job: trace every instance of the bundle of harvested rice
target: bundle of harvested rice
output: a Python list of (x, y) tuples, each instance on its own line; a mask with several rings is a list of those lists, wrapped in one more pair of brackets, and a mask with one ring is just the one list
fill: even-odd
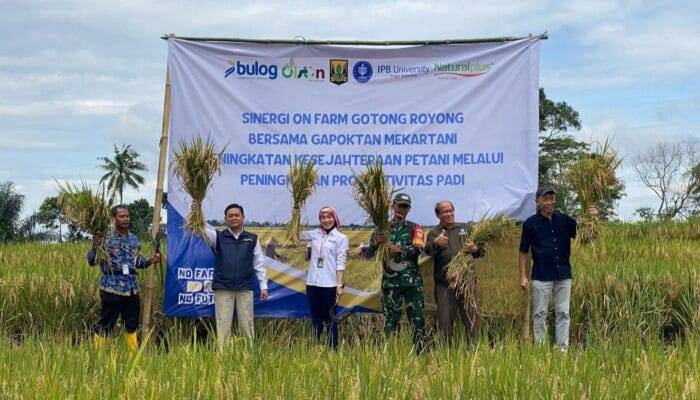
[(64, 186), (57, 182), (59, 188), (58, 203), (66, 219), (72, 224), (89, 233), (94, 236), (100, 237), (101, 241), (96, 247), (96, 262), (100, 264), (109, 263), (109, 256), (105, 244), (105, 238), (111, 227), (111, 212), (112, 202), (111, 198), (107, 199), (106, 192), (103, 185), (94, 191), (89, 186), (84, 183), (80, 186), (67, 183)]
[[(446, 276), (450, 287), (459, 293), (465, 307), (468, 309), (478, 310), (476, 294), (476, 277), (475, 260), (470, 253), (462, 249), (450, 262), (447, 266), (447, 271)], [(513, 240), (518, 231), (515, 221), (501, 213), (490, 218), (486, 217), (482, 217), (472, 228), (468, 238), (486, 249), (486, 256), (488, 256), (492, 247)]]
[[(366, 165), (366, 170), (354, 176), (353, 189), (354, 198), (367, 215), (368, 219), (375, 227), (377, 232), (386, 234), (388, 237), (390, 226), (389, 216), (391, 201), (391, 197), (392, 191), (383, 170), (382, 161), (378, 158), (374, 163)], [(376, 253), (377, 260), (385, 260), (388, 256), (388, 249), (386, 243), (382, 243)]]
[(175, 151), (171, 167), (181, 182), (185, 190), (192, 198), (191, 209), (183, 226), (186, 229), (198, 235), (207, 241), (205, 231), (205, 221), (201, 205), (211, 184), (215, 174), (221, 175), (222, 162), (221, 157), (226, 148), (217, 153), (214, 142), (208, 138), (204, 141), (199, 135), (190, 142), (181, 141)]
[(567, 171), (565, 177), (568, 184), (576, 194), (581, 208), (581, 215), (577, 235), (577, 241), (582, 244), (589, 243), (603, 232), (604, 227), (601, 220), (596, 216), (590, 215), (587, 210), (592, 206), (597, 206), (603, 201), (611, 198), (620, 183), (616, 175), (616, 171), (622, 160), (606, 140), (595, 152), (576, 161)]
[(310, 158), (306, 163), (294, 158), (289, 170), (287, 177), (287, 186), (291, 194), (292, 204), (291, 216), (286, 227), (286, 239), (294, 245), (298, 246), (300, 242), (299, 237), (301, 229), (301, 211), (311, 195), (314, 192), (316, 183), (318, 179), (318, 172), (315, 166), (314, 160)]

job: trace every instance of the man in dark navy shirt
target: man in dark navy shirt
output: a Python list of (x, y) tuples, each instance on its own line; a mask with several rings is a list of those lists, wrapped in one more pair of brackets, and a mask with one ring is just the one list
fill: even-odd
[[(545, 187), (538, 190), (536, 194), (537, 213), (524, 221), (522, 228), (522, 235), (519, 249), (520, 287), (526, 290), (530, 285), (527, 275), (527, 254), (532, 253), (533, 264), (532, 268), (533, 334), (536, 343), (543, 343), (546, 331), (546, 316), (550, 297), (554, 297), (556, 328), (555, 342), (561, 351), (566, 351), (569, 343), (569, 329), (570, 321), (569, 310), (572, 274), (570, 261), (571, 239), (575, 238), (577, 222), (572, 218), (555, 210), (556, 194), (552, 188)], [(591, 207), (586, 212), (597, 217), (598, 213), (596, 207)]]

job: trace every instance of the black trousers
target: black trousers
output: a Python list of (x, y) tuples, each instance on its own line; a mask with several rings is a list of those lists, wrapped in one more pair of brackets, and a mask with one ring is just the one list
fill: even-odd
[(331, 348), (336, 349), (338, 345), (338, 327), (336, 322), (331, 319), (330, 312), (330, 308), (335, 307), (336, 297), (336, 287), (320, 287), (307, 285), (306, 290), (311, 316), (312, 323), (316, 340), (320, 340), (325, 330), (328, 334), (328, 343)]
[(129, 296), (124, 296), (106, 292), (100, 290), (101, 304), (100, 317), (95, 328), (96, 333), (105, 335), (112, 332), (117, 321), (120, 316), (128, 333), (136, 332), (139, 326), (140, 310), (140, 299), (138, 294), (134, 294)]

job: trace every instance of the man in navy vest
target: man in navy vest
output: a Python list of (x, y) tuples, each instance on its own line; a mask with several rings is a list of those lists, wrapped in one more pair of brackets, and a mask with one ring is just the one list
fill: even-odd
[(230, 337), (233, 313), (235, 308), (240, 331), (246, 338), (253, 339), (254, 333), (253, 289), (257, 279), (260, 289), (260, 300), (268, 299), (267, 280), (263, 254), (257, 236), (243, 229), (244, 217), (243, 207), (234, 203), (225, 208), (225, 221), (228, 228), (220, 232), (208, 226), (206, 232), (207, 238), (212, 245), (215, 253), (214, 275), (212, 285), (214, 291), (217, 335), (219, 351), (223, 349)]

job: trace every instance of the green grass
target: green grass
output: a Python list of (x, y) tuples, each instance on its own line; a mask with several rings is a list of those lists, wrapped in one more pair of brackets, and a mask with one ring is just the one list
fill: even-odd
[[(298, 398), (302, 399), (351, 398), (699, 398), (700, 282), (700, 225), (697, 221), (608, 225), (607, 235), (592, 246), (574, 250), (573, 261), (575, 278), (572, 296), (572, 347), (567, 355), (521, 343), (520, 334), (526, 296), (517, 285), (517, 243), (497, 250), (477, 265), (482, 308), (486, 315), (477, 347), (439, 347), (419, 357), (412, 353), (407, 329), (399, 337), (383, 341), (381, 315), (352, 315), (341, 327), (342, 345), (337, 354), (309, 341), (309, 322), (302, 320), (256, 320), (257, 342), (251, 347), (235, 340), (224, 357), (212, 351), (206, 330), (185, 319), (174, 319), (156, 315), (157, 334), (137, 359), (125, 352), (117, 334), (106, 350), (96, 352), (91, 343), (91, 327), (97, 317), (99, 270), (87, 266), (83, 257), (89, 243), (0, 245), (0, 366), (0, 391), (0, 398)], [(347, 273), (352, 285), (367, 289), (377, 288), (379, 269), (373, 261), (351, 259)], [(283, 249), (293, 265), (306, 269), (301, 249)], [(352, 248), (369, 237), (369, 231), (347, 231)], [(427, 301), (432, 299), (432, 281), (426, 278)], [(264, 241), (277, 230), (258, 231)], [(432, 267), (429, 261), (421, 265), (427, 273)], [(429, 318), (429, 327), (432, 335), (435, 322)], [(158, 279), (157, 291), (162, 292), (162, 279)]]
[[(616, 336), (620, 330), (642, 336), (667, 338), (699, 330), (700, 275), (700, 225), (694, 221), (685, 223), (678, 222), (634, 224), (614, 224), (608, 227), (609, 234), (593, 246), (575, 250), (573, 260), (575, 278), (572, 296), (572, 337), (574, 341), (586, 341)], [(0, 245), (0, 334), (6, 337), (47, 334), (57, 337), (77, 338), (89, 331), (98, 311), (97, 290), (99, 271), (86, 265), (84, 255), (89, 243), (41, 244), (40, 243)], [(477, 265), (480, 300), (486, 320), (485, 329), (490, 329), (493, 335), (502, 335), (504, 330), (519, 330), (527, 295), (517, 287), (517, 242), (503, 248), (496, 249)], [(379, 289), (381, 269), (374, 260), (364, 260), (352, 257), (347, 268), (347, 281), (351, 286), (367, 290)], [(433, 303), (432, 262), (426, 259), (421, 263), (425, 278), (426, 303)], [(280, 249), (292, 265), (304, 270), (307, 266), (302, 249)], [(351, 248), (368, 239), (370, 232), (366, 230), (345, 230), (351, 241)], [(259, 232), (263, 243), (272, 235), (282, 234), (283, 230), (267, 229)], [(157, 281), (157, 292), (162, 292), (162, 276)], [(169, 320), (161, 318), (157, 320), (167, 325)], [(144, 244), (144, 252), (148, 252), (148, 245)]]
[[(671, 221), (660, 223), (617, 223), (608, 225), (606, 236), (589, 246), (574, 248), (572, 262), (575, 277), (572, 292), (572, 339), (583, 342), (617, 336), (619, 331), (641, 336), (668, 339), (691, 331), (699, 332), (700, 325), (700, 221), (679, 222)], [(486, 258), (477, 262), (477, 270), (481, 309), (487, 321), (485, 329), (491, 329), (494, 335), (502, 335), (501, 329), (520, 329), (528, 295), (518, 287), (517, 241), (495, 249)], [(348, 285), (367, 290), (379, 289), (381, 270), (374, 261), (351, 259), (346, 270)], [(432, 273), (432, 260), (421, 259), (427, 303), (434, 303)], [(281, 249), (280, 253), (289, 258), (288, 262), (304, 271), (307, 267), (302, 249)], [(344, 230), (350, 239), (351, 249), (368, 240), (371, 232), (367, 230)], [(277, 237), (283, 233), (282, 229), (257, 229), (263, 243), (272, 236)]]
[(179, 346), (168, 352), (152, 347), (136, 358), (114, 346), (104, 351), (96, 351), (88, 342), (73, 346), (67, 346), (47, 338), (34, 338), (18, 346), (0, 341), (0, 364), (12, 367), (0, 369), (0, 392), (3, 398), (139, 399), (148, 398), (344, 399), (496, 398), (501, 399), (544, 398), (620, 398), (624, 399), (667, 398), (696, 398), (700, 397), (698, 347), (688, 342), (673, 346), (635, 341), (618, 341), (602, 344), (593, 350), (575, 348), (564, 354), (508, 340), (491, 347), (483, 342), (470, 349), (459, 346), (448, 348), (442, 347), (420, 357), (411, 352), (409, 337), (402, 336), (379, 345), (368, 343), (342, 347), (336, 354), (301, 337), (289, 345), (265, 336), (249, 347), (243, 341), (234, 341), (223, 356), (207, 346)]

